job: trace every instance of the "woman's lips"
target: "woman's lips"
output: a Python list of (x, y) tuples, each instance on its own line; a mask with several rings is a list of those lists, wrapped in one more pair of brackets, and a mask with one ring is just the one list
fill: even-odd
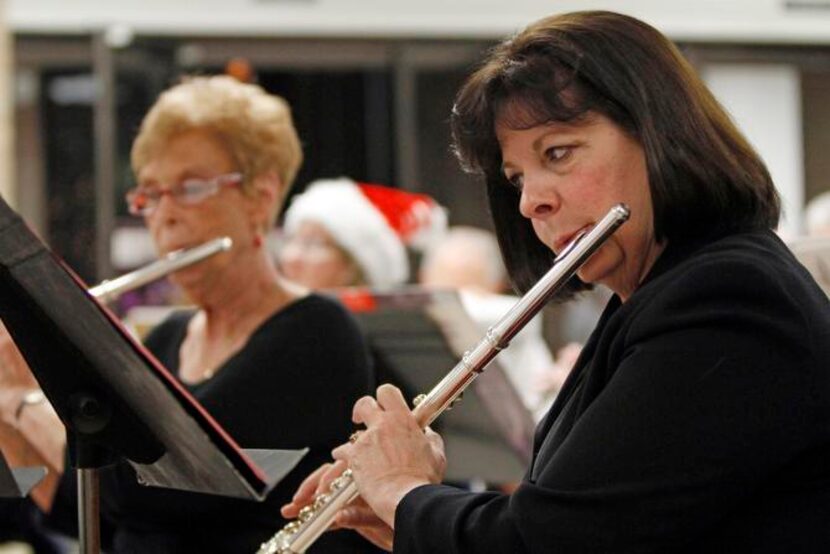
[(575, 237), (581, 233), (581, 232), (586, 231), (592, 227), (592, 224), (588, 224), (570, 233), (560, 236), (560, 238), (556, 239), (554, 243), (554, 251), (558, 253), (562, 251), (573, 239)]
[(160, 253), (164, 256), (168, 255), (174, 252), (181, 250), (185, 250), (199, 244), (185, 243), (180, 243), (176, 242), (174, 243), (167, 244), (160, 248)]

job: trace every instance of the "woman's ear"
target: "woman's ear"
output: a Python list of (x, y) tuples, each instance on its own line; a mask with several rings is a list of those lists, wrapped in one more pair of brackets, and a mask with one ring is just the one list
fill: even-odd
[(267, 227), (270, 221), (271, 214), (276, 213), (284, 196), (283, 193), (283, 183), (279, 176), (274, 172), (268, 172), (255, 178), (252, 184), (252, 192), (250, 205), (253, 212), (252, 215), (263, 227)]

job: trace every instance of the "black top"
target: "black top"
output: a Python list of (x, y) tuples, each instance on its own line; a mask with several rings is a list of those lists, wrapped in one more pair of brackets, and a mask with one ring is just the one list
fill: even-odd
[(830, 302), (773, 232), (739, 234), (694, 247), (669, 246), (638, 290), (622, 305), (616, 296), (611, 300), (554, 406), (537, 428), (533, 462), (524, 481), (513, 495), (473, 494), (438, 485), (421, 486), (404, 497), (396, 512), (395, 552), (524, 552), (545, 553), (614, 552), (765, 553), (830, 551)]
[[(352, 429), (351, 411), (356, 398), (374, 391), (367, 351), (355, 322), (342, 306), (323, 296), (309, 295), (276, 312), (253, 333), (245, 347), (226, 361), (211, 379), (187, 388), (242, 448), (268, 448), (289, 449), (310, 448), (310, 452), (262, 503), (245, 500), (138, 486), (133, 468), (125, 463), (101, 471), (102, 516), (112, 527), (113, 553), (173, 553), (196, 552), (227, 553), (253, 552), (285, 524), (278, 509), (289, 500), (302, 480), (322, 463), (330, 460), (331, 449), (346, 441)], [(178, 374), (179, 352), (192, 312), (174, 314), (150, 333), (145, 346), (173, 373)], [(353, 531), (328, 533), (308, 552), (361, 552), (373, 549)]]

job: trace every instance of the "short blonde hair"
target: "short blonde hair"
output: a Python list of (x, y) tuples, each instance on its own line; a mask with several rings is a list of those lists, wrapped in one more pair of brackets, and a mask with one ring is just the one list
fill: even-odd
[(283, 197), (291, 186), (302, 163), (303, 155), (288, 103), (281, 97), (268, 93), (259, 86), (240, 82), (229, 76), (187, 77), (179, 84), (163, 92), (144, 118), (132, 147), (131, 160), (133, 171), (137, 174), (167, 142), (173, 136), (192, 129), (204, 129), (217, 134), (225, 143), (245, 178), (243, 189), (248, 191), (254, 178), (272, 171), (276, 173), (282, 182)]

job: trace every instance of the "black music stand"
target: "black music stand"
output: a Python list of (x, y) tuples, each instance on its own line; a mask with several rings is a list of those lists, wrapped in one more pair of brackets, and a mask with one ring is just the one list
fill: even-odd
[[(379, 382), (389, 382), (399, 387), (409, 398), (427, 392), (459, 362), (464, 353), (483, 337), (483, 333), (464, 309), (456, 292), (449, 290), (434, 290), (417, 287), (404, 287), (392, 290), (341, 289), (334, 292), (357, 318), (367, 338), (374, 357)], [(448, 462), (446, 478), (451, 481), (483, 480), (494, 484), (520, 480), (530, 459), (535, 423), (496, 358), (464, 394), (459, 406), (442, 414), (432, 425), (443, 436)]]
[(66, 428), (71, 461), (78, 473), (80, 544), (83, 553), (100, 551), (98, 469), (125, 458), (135, 469), (141, 484), (255, 500), (261, 500), (299, 461), (308, 450), (242, 450), (167, 370), (134, 340), (111, 313), (88, 294), (84, 285), (41, 243), (7, 204), (0, 199), (0, 316)]

